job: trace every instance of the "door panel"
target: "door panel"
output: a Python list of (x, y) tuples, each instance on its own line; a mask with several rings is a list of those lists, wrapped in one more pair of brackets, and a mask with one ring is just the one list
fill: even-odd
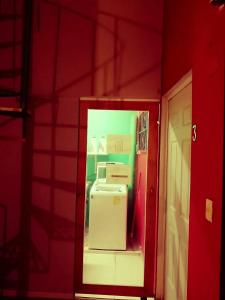
[(186, 219), (188, 223), (189, 213), (189, 204), (190, 184), (190, 180), (189, 182), (190, 174), (190, 150), (191, 144), (189, 139), (185, 139), (187, 140), (183, 140), (182, 145), (182, 153), (183, 157), (182, 162), (182, 167), (181, 165), (182, 171), (181, 190), (181, 215), (186, 218)]
[(190, 83), (169, 101), (168, 124), (168, 159), (167, 182), (167, 206), (166, 237), (166, 259), (165, 294), (165, 300), (186, 300), (187, 280), (188, 243), (189, 219), (190, 180), (190, 166), (191, 144), (191, 100), (192, 88)]
[(178, 245), (177, 234), (176, 232), (172, 230), (172, 226), (169, 228), (171, 228), (168, 234), (168, 249), (167, 253), (168, 257), (168, 264), (167, 283), (167, 298), (170, 299), (176, 299), (176, 287), (174, 283), (177, 281), (177, 269), (172, 266), (177, 265), (177, 253), (176, 253)]

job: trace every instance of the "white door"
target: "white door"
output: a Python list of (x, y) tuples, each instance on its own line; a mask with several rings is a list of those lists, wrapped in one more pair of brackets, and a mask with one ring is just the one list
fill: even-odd
[(165, 290), (165, 300), (186, 300), (187, 286), (188, 245), (189, 225), (190, 182), (190, 168), (191, 146), (191, 133), (192, 111), (191, 105), (192, 103), (192, 85), (190, 83), (173, 97), (169, 100), (168, 107), (168, 142), (167, 197), (166, 226), (166, 257)]

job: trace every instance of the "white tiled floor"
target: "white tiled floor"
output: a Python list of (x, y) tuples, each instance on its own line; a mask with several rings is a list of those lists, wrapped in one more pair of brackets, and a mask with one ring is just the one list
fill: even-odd
[(103, 253), (100, 251), (84, 251), (84, 256), (83, 283), (96, 284), (120, 285), (137, 286), (143, 286), (144, 280), (144, 263), (143, 256), (139, 250), (139, 252), (131, 251), (127, 252), (105, 251)]

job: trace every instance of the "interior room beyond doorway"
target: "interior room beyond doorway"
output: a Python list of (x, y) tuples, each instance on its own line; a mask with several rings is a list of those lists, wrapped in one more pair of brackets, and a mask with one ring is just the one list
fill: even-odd
[(83, 283), (90, 284), (96, 284), (134, 286), (144, 286), (144, 281), (145, 210), (146, 200), (147, 166), (148, 150), (149, 118), (149, 111), (129, 111), (88, 109), (88, 116), (86, 171), (86, 187), (83, 262)]

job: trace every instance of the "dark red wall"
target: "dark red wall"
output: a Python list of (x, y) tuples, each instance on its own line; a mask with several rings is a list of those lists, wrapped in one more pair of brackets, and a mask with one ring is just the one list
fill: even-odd
[[(33, 161), (33, 184), (32, 197), (34, 205), (44, 208), (57, 215), (73, 221), (74, 193), (75, 188), (76, 142), (76, 109), (78, 96), (97, 95), (117, 95), (137, 97), (144, 96), (157, 97), (159, 88), (158, 73), (155, 73), (156, 82), (153, 87), (149, 84), (154, 66), (160, 53), (159, 35), (153, 35), (154, 27), (158, 28), (152, 13), (147, 17), (144, 11), (137, 3), (130, 9), (125, 11), (124, 4), (101, 1), (98, 9), (92, 3), (79, 1), (75, 4), (75, 9), (97, 19), (101, 25), (94, 29), (96, 23), (86, 18), (77, 15), (72, 17), (69, 11), (63, 9), (57, 39), (57, 20), (58, 8), (49, 4), (40, 4), (40, 18), (36, 12), (34, 31), (32, 94), (37, 103), (43, 104), (35, 108), (34, 144)], [(224, 54), (223, 50), (224, 26), (224, 12), (219, 13), (217, 9), (211, 7), (206, 1), (170, 1), (166, 9), (165, 36), (165, 47), (163, 85), (164, 91), (168, 90), (181, 76), (191, 68), (193, 69), (193, 122), (198, 126), (198, 140), (192, 148), (191, 210), (190, 215), (190, 245), (188, 295), (189, 299), (218, 299), (219, 283), (221, 202), (222, 196), (222, 155), (224, 83)], [(68, 234), (68, 241), (62, 241), (62, 236), (55, 234), (53, 225), (53, 237), (50, 242), (50, 265), (47, 273), (41, 274), (32, 274), (30, 282), (32, 290), (37, 290), (62, 292), (71, 291), (72, 285), (73, 244), (71, 240), (72, 234)], [(46, 225), (39, 226), (44, 212), (35, 208), (32, 231), (37, 243), (45, 254), (48, 242), (47, 235), (49, 220)], [(204, 218), (204, 203), (206, 196), (214, 200), (214, 220), (212, 226)], [(118, 46), (124, 46), (124, 51), (118, 59)], [(65, 221), (57, 219), (53, 224), (61, 224)], [(69, 232), (71, 223), (63, 223)], [(118, 30), (119, 39), (115, 39), (115, 30)], [(149, 60), (143, 59), (148, 51)], [(102, 12), (97, 14), (96, 9)], [(150, 52), (153, 46), (154, 52)], [(209, 290), (204, 286), (210, 286)]]
[(74, 267), (74, 243), (75, 215), (77, 160), (78, 100), (81, 95), (92, 95), (93, 76), (92, 72), (93, 66), (93, 54), (95, 34), (95, 24), (93, 20), (96, 16), (96, 1), (43, 1), (35, 1), (33, 25), (31, 94), (30, 102), (32, 111), (32, 144), (31, 148), (32, 158), (32, 167), (30, 171), (32, 179), (32, 189), (31, 193), (32, 205), (32, 213), (31, 232), (32, 240), (43, 261), (43, 265), (40, 270), (29, 274), (29, 291), (46, 293), (69, 294), (73, 293)]
[[(165, 7), (165, 21), (163, 67), (163, 93), (167, 91), (188, 71), (192, 68), (193, 76), (193, 107), (192, 111), (193, 117), (193, 124), (197, 124), (197, 141), (192, 143), (191, 176), (190, 221), (188, 283), (188, 300), (203, 299), (215, 300), (219, 298), (220, 267), (221, 221), (222, 187), (223, 141), (224, 121), (224, 63), (225, 11), (211, 6), (208, 1), (200, 0), (168, 1)], [(213, 199), (213, 224), (205, 220), (205, 198)]]
[[(161, 11), (161, 2), (133, 1), (99, 1), (87, 0), (70, 1), (35, 0), (34, 5), (34, 17), (30, 108), (32, 115), (31, 120), (30, 153), (32, 164), (26, 165), (21, 161), (22, 141), (6, 141), (3, 137), (21, 137), (21, 122), (1, 118), (1, 173), (1, 215), (6, 205), (8, 214), (7, 223), (7, 250), (12, 246), (16, 254), (19, 238), (21, 215), (20, 209), (21, 193), (20, 185), (25, 170), (29, 174), (28, 189), (32, 187), (29, 196), (32, 200), (31, 221), (32, 255), (28, 272), (30, 292), (69, 293), (73, 292), (74, 222), (76, 169), (77, 105), (79, 96), (98, 95), (109, 95), (135, 97), (160, 97)], [(171, 1), (167, 0), (165, 11), (164, 58), (163, 73), (163, 91), (165, 92), (192, 67), (193, 73), (193, 123), (197, 123), (198, 137), (197, 142), (192, 144), (192, 161), (189, 262), (188, 299), (219, 299), (219, 293), (221, 213), (222, 193), (222, 171), (224, 87), (224, 11), (220, 12), (204, 0), (177, 0)], [(212, 225), (204, 219), (205, 197), (211, 198), (214, 202), (214, 217)], [(8, 277), (12, 279), (6, 287), (16, 290), (17, 268), (16, 264)], [(124, 50), (119, 57), (117, 51), (120, 45)]]
[[(74, 244), (77, 162), (78, 102), (80, 96), (94, 96), (92, 95), (159, 98), (161, 93), (160, 89), (161, 69), (162, 1), (155, 2), (146, 0), (123, 1), (67, 0), (35, 0), (33, 11), (32, 54), (29, 107), (31, 114), (29, 121), (29, 135), (25, 147), (28, 155), (22, 156), (22, 141), (6, 142), (2, 137), (0, 159), (3, 172), (0, 173), (1, 190), (4, 196), (2, 203), (6, 203), (8, 212), (7, 243), (14, 242), (14, 254), (20, 245), (25, 252), (29, 245), (30, 258), (28, 266), (19, 268), (19, 277), (24, 287), (35, 296), (46, 296), (54, 294), (63, 296), (67, 294), (72, 295), (74, 284)], [(8, 130), (14, 136), (21, 138), (21, 122), (8, 120), (1, 118), (0, 135), (8, 136)], [(9, 282), (2, 287), (14, 290), (18, 289), (17, 275), (18, 265), (15, 264), (12, 271), (6, 264), (5, 270), (9, 277), (13, 276), (14, 282)], [(22, 228), (20, 204), (27, 202), (29, 216), (25, 218), (30, 229)], [(21, 197), (21, 180), (26, 191)], [(5, 209), (0, 207), (1, 213)], [(20, 238), (21, 231), (24, 237)], [(30, 240), (26, 239), (30, 235)]]

